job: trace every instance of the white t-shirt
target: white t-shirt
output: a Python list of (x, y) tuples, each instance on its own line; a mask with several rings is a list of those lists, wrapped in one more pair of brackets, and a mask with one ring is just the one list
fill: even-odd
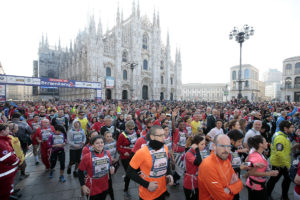
[(259, 131), (256, 131), (255, 129), (252, 129), (248, 130), (248, 131), (245, 136), (244, 141), (244, 143), (248, 144), (248, 139), (251, 137), (253, 137), (257, 135), (261, 135)]

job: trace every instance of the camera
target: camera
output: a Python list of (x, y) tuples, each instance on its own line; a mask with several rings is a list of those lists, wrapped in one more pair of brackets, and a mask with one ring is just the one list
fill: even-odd
[(248, 167), (249, 167), (253, 164), (250, 162), (244, 162), (244, 165)]

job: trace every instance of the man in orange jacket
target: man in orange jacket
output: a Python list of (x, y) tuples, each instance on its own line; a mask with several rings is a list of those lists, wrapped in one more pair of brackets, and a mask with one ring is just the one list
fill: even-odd
[(232, 200), (235, 194), (237, 194), (242, 190), (243, 186), (242, 181), (238, 177), (233, 169), (231, 164), (228, 158), (231, 148), (230, 140), (227, 135), (221, 134), (214, 138), (213, 150), (207, 158), (203, 160), (199, 168), (198, 179), (199, 195), (199, 199), (204, 200), (212, 199), (219, 200), (219, 199), (226, 200)]

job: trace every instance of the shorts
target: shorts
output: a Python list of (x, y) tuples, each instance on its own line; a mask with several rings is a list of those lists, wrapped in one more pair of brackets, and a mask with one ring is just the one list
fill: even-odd
[(70, 163), (80, 163), (82, 153), (82, 149), (77, 149), (79, 150), (72, 150), (68, 151), (70, 152)]

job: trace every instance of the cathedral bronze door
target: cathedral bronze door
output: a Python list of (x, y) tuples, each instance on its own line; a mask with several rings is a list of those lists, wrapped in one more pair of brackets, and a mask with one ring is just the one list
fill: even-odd
[(162, 91), (160, 94), (160, 99), (161, 101), (164, 100), (164, 93)]
[(171, 93), (170, 96), (170, 100), (173, 101), (173, 93)]
[(127, 90), (123, 90), (122, 93), (122, 98), (123, 100), (127, 100), (128, 98), (128, 94)]
[(142, 89), (142, 96), (143, 100), (148, 100), (148, 86), (146, 86), (144, 85)]
[(111, 89), (106, 89), (106, 98), (107, 100), (111, 100), (112, 98), (111, 93)]

